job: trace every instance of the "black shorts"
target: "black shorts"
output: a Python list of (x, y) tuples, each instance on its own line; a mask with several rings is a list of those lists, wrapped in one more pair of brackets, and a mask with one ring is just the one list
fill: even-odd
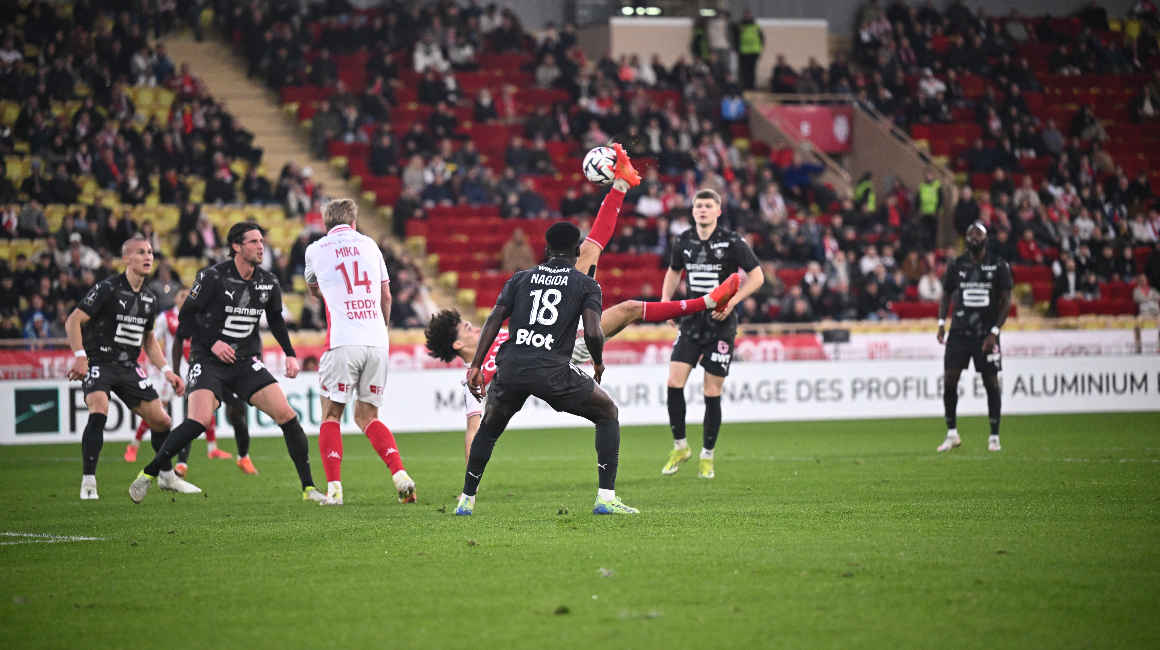
[(948, 336), (944, 361), (944, 368), (948, 371), (961, 371), (967, 368), (973, 359), (975, 371), (984, 374), (996, 374), (1002, 370), (1001, 361), (1000, 345), (998, 341), (990, 354), (983, 354), (983, 343), (986, 337), (979, 337), (964, 335), (952, 330)]
[(225, 364), (217, 358), (198, 357), (191, 359), (186, 390), (187, 395), (196, 390), (210, 390), (219, 401), (223, 401), (225, 394), (231, 391), (241, 400), (247, 403), (254, 394), (263, 388), (277, 381), (258, 358), (240, 359), (232, 364)]
[(557, 411), (568, 412), (583, 403), (595, 388), (595, 380), (572, 364), (559, 367), (514, 372), (511, 380), (506, 379), (503, 367), (496, 373), (488, 389), (485, 410), (495, 408), (510, 416), (519, 411), (529, 396), (534, 396), (542, 400)]
[(227, 406), (245, 409), (248, 407), (248, 403), (237, 396), (237, 394), (231, 391), (225, 390), (221, 399)]
[(734, 345), (734, 337), (730, 336), (726, 338), (707, 338), (699, 340), (693, 340), (685, 332), (681, 331), (674, 343), (670, 361), (685, 363), (695, 366), (699, 363), (707, 373), (720, 377), (726, 377), (732, 360)]
[(89, 372), (82, 381), (82, 388), (85, 396), (94, 392), (115, 393), (128, 408), (132, 409), (142, 403), (159, 399), (159, 395), (150, 382), (145, 371), (135, 364), (129, 366), (119, 363), (97, 363), (89, 363)]

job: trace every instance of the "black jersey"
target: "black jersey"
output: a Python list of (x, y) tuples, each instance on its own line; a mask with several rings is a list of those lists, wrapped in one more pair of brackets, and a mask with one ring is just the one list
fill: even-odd
[(957, 331), (966, 336), (985, 337), (997, 322), (999, 316), (1000, 298), (1002, 292), (1011, 290), (1013, 286), (1012, 274), (1008, 263), (998, 256), (988, 253), (979, 264), (975, 264), (968, 253), (955, 258), (947, 267), (943, 282), (944, 293), (954, 296), (950, 331)]
[(275, 319), (281, 322), (282, 300), (280, 286), (273, 274), (257, 266), (248, 281), (241, 277), (232, 259), (200, 270), (180, 313), (180, 327), (183, 333), (192, 335), (191, 356), (213, 356), (212, 347), (219, 340), (226, 342), (234, 349), (238, 359), (261, 356), (263, 348), (259, 323), (264, 311), (272, 324)]
[(602, 307), (601, 288), (595, 280), (576, 269), (574, 265), (557, 258), (528, 270), (519, 272), (507, 281), (496, 303), (510, 309), (509, 337), (501, 346), (496, 357), (497, 366), (509, 364), (518, 370), (561, 367), (570, 363), (576, 338), (576, 333), (583, 309), (590, 308), (600, 314)]
[[(679, 236), (673, 245), (670, 268), (676, 271), (685, 270), (689, 297), (696, 298), (707, 294), (739, 269), (750, 271), (759, 266), (759, 261), (743, 237), (718, 225), (706, 240), (702, 240), (697, 236), (696, 227), (689, 228)], [(711, 319), (712, 311), (708, 310), (681, 318), (681, 334), (693, 338), (727, 338), (735, 335), (737, 322), (736, 311), (722, 322)]]
[(146, 333), (152, 333), (157, 312), (156, 296), (143, 284), (139, 291), (134, 291), (123, 272), (96, 284), (78, 305), (78, 309), (91, 317), (82, 329), (83, 346), (91, 364), (113, 362), (128, 365), (136, 365)]

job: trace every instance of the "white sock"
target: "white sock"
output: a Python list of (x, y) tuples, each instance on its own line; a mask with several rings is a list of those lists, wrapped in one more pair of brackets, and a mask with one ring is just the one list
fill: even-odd
[(999, 439), (999, 435), (997, 434), (991, 434), (989, 438), (992, 440), (996, 440)]
[(708, 449), (703, 448), (700, 454), (700, 459), (707, 459), (712, 460), (713, 458), (714, 450)]
[(610, 502), (616, 499), (615, 490), (598, 489), (598, 497), (601, 501)]
[(688, 447), (687, 438), (683, 438), (679, 439), (674, 439), (674, 449), (685, 449)]
[(135, 439), (129, 443), (130, 448), (131, 447), (139, 447), (140, 445), (140, 441)]
[(216, 442), (208, 442), (207, 445), (207, 453), (209, 453), (217, 450), (217, 447)]
[(82, 487), (91, 485), (94, 486), (96, 485), (96, 479), (95, 475), (87, 474), (82, 476)]
[(342, 495), (343, 492), (341, 482), (339, 481), (329, 481), (328, 484), (328, 495), (333, 496)]
[(959, 436), (958, 431), (957, 433), (957, 428), (952, 428), (948, 430), (947, 435), (948, 438), (958, 438)]
[(709, 294), (705, 294), (703, 297), (705, 301), (707, 309), (714, 309), (717, 305), (716, 300), (712, 299)]
[(473, 506), (475, 502), (475, 495), (470, 496), (466, 496), (466, 495), (461, 493), (461, 500), (465, 495), (467, 499), (467, 503), (469, 506)]
[(176, 478), (175, 472), (171, 469), (172, 470), (161, 470), (159, 473), (158, 478), (163, 478), (167, 480), (171, 480)]

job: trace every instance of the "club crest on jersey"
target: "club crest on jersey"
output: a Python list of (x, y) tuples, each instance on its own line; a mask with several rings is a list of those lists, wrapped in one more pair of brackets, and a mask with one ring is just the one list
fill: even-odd
[(259, 295), (259, 299), (260, 303), (266, 303), (269, 297), (269, 293), (266, 291), (262, 291)]
[(714, 254), (717, 259), (721, 259), (724, 257), (725, 251), (723, 248), (718, 248), (714, 250)]

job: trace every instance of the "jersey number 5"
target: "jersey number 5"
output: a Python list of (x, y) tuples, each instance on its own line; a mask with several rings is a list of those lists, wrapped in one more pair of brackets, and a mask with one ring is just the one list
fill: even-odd
[(368, 294), (371, 292), (371, 283), (367, 272), (363, 272), (360, 279), (358, 261), (353, 261), (353, 273), (354, 279), (353, 284), (347, 270), (345, 262), (338, 264), (335, 268), (341, 272), (349, 295), (354, 293), (354, 287), (365, 286)]
[(143, 326), (122, 322), (117, 324), (117, 328), (114, 337), (114, 341), (121, 344), (137, 347), (142, 345), (144, 330)]
[(989, 306), (990, 300), (990, 291), (987, 289), (972, 288), (970, 289), (964, 289), (962, 293), (963, 301), (963, 305), (966, 307), (984, 308)]
[[(551, 325), (555, 323), (558, 318), (558, 311), (556, 307), (560, 302), (562, 298), (561, 292), (557, 289), (550, 289), (546, 290), (534, 290), (529, 293), (533, 300), (530, 317), (529, 324), (534, 324), (538, 321), (541, 325)], [(541, 303), (541, 294), (542, 296), (542, 306)]]

